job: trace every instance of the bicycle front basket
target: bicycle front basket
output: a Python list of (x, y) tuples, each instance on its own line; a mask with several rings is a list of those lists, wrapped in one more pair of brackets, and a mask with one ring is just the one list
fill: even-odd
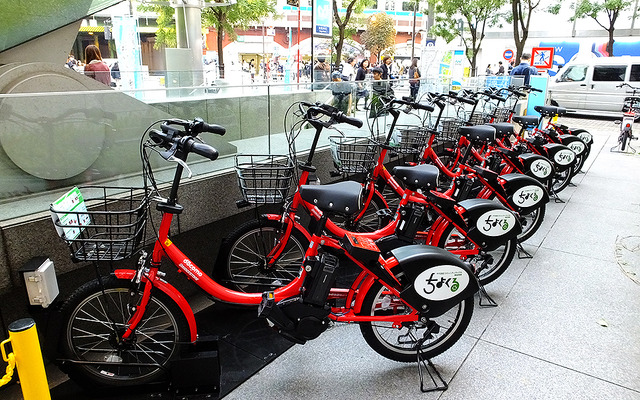
[(343, 174), (351, 174), (366, 173), (373, 168), (376, 162), (377, 154), (377, 143), (366, 137), (352, 137), (330, 136), (331, 150), (334, 163), (338, 171)]
[(393, 138), (394, 142), (390, 144), (393, 146), (393, 151), (402, 154), (414, 154), (422, 152), (427, 144), (432, 131), (428, 128), (416, 126), (405, 126), (403, 127), (398, 127), (396, 133)]
[(465, 124), (459, 119), (455, 117), (442, 117), (437, 128), (437, 138), (444, 141), (453, 142), (458, 142), (460, 136), (459, 132), (459, 128)]
[(294, 165), (293, 161), (290, 157), (282, 155), (237, 155), (235, 159), (235, 168), (238, 178), (238, 184), (244, 199), (251, 204), (271, 204), (282, 203), (287, 197), (294, 172)]
[(53, 222), (59, 234), (67, 243), (71, 251), (71, 257), (74, 262), (83, 261), (112, 261), (121, 260), (129, 257), (140, 249), (144, 243), (145, 231), (148, 214), (148, 207), (149, 195), (144, 189), (127, 187), (84, 186), (72, 189), (50, 206)]

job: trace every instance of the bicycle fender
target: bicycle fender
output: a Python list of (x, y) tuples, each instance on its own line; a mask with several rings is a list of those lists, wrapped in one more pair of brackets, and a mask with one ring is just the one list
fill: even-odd
[[(188, 324), (190, 332), (190, 339), (193, 344), (197, 339), (197, 328), (194, 314), (190, 306), (186, 300), (178, 290), (170, 284), (161, 279), (157, 278), (153, 283), (153, 285), (167, 295), (177, 304), (183, 313)], [(136, 270), (126, 270), (118, 269), (120, 270), (115, 270), (114, 275), (119, 279), (127, 280), (131, 281), (135, 276), (137, 272)], [(143, 276), (143, 281), (145, 280)]]
[(429, 317), (435, 317), (443, 314), (453, 307), (476, 293), (479, 289), (479, 283), (471, 267), (456, 256), (443, 249), (432, 246), (422, 245), (409, 245), (390, 251), (398, 262), (398, 268), (405, 273), (407, 283), (403, 285), (400, 297), (422, 315)]
[(549, 201), (549, 196), (543, 185), (537, 180), (529, 176), (518, 173), (513, 173), (500, 176), (499, 181), (506, 194), (506, 199), (512, 209), (522, 214), (527, 214), (533, 211)]
[[(304, 234), (306, 238), (310, 241), (311, 240), (311, 236), (305, 228), (300, 224), (296, 221), (294, 221), (294, 228)], [(269, 220), (275, 221), (279, 221), (282, 219), (282, 215), (274, 214), (262, 214), (261, 217), (266, 219)]]
[(523, 231), (521, 225), (515, 214), (501, 204), (490, 200), (482, 199), (468, 199), (457, 203), (464, 211), (463, 216), (465, 220), (467, 235), (469, 239), (478, 244), (486, 251), (492, 251), (508, 241), (516, 237)]

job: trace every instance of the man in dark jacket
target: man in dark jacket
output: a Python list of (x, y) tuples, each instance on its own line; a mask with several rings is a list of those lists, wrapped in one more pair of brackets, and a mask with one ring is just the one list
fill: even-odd
[(536, 68), (531, 66), (529, 62), (531, 55), (525, 52), (521, 57), (521, 63), (517, 66), (513, 68), (510, 74), (512, 76), (524, 76), (524, 85), (529, 85), (530, 79), (530, 75), (537, 75), (538, 73)]

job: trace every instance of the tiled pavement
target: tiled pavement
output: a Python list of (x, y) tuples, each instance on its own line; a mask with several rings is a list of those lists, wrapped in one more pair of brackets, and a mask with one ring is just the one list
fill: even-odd
[(569, 187), (559, 195), (566, 203), (549, 203), (543, 227), (524, 246), (533, 255), (533, 259), (516, 259), (505, 274), (486, 289), (499, 304), (497, 308), (475, 308), (471, 325), (461, 340), (449, 351), (433, 360), (449, 385), (448, 391), (425, 394), (420, 392), (416, 365), (396, 363), (380, 356), (366, 345), (356, 325), (337, 325), (315, 340), (292, 348), (228, 395), (225, 399), (249, 399), (272, 396), (284, 399), (325, 399), (348, 398), (386, 399), (395, 396), (434, 399), (640, 399), (640, 285), (636, 274), (640, 259), (640, 156), (609, 152), (617, 137), (614, 121), (567, 118), (560, 121), (571, 127), (584, 127), (593, 134), (595, 142), (582, 174), (574, 178), (575, 187)]

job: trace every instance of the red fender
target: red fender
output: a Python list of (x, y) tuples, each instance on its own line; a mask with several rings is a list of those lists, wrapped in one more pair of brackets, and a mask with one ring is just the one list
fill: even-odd
[[(160, 290), (168, 296), (178, 305), (186, 319), (190, 330), (190, 339), (193, 344), (197, 339), (197, 328), (194, 314), (190, 306), (186, 300), (178, 290), (170, 284), (160, 278), (156, 278), (153, 282), (153, 286)], [(135, 276), (137, 272), (136, 270), (127, 270), (119, 269), (114, 272), (116, 278), (131, 281)], [(147, 281), (143, 275), (142, 281)]]

